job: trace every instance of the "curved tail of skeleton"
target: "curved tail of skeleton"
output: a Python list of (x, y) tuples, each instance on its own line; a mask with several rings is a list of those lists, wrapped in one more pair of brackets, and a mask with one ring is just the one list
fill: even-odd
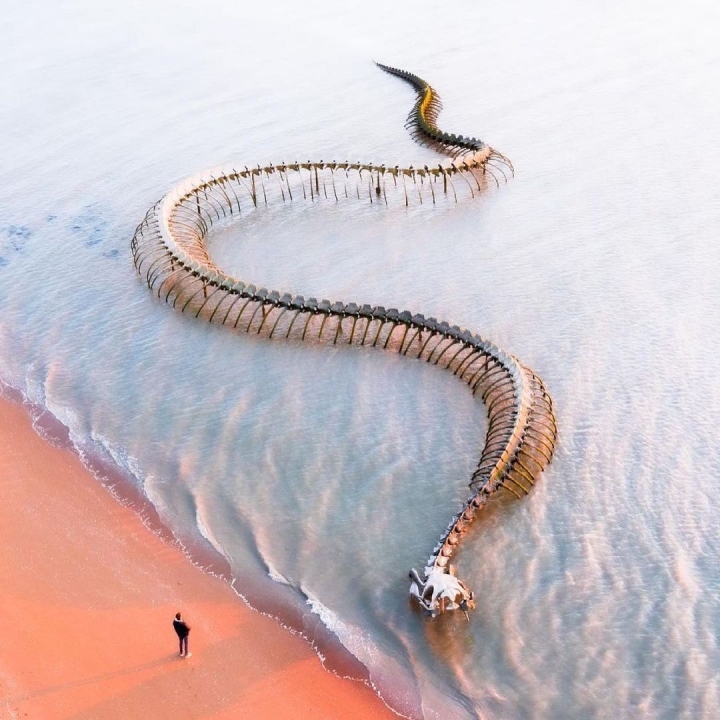
[(183, 182), (150, 208), (131, 240), (135, 266), (153, 294), (182, 311), (235, 329), (266, 337), (381, 348), (447, 368), (487, 404), (488, 428), (480, 460), (470, 482), (472, 494), (451, 521), (429, 559), (423, 577), (412, 569), (410, 594), (432, 615), (473, 606), (473, 594), (455, 575), (450, 560), (468, 526), (491, 495), (503, 489), (519, 498), (527, 494), (552, 458), (557, 433), (551, 400), (540, 379), (527, 367), (476, 334), (423, 315), (365, 304), (336, 302), (260, 288), (227, 275), (211, 261), (204, 243), (213, 225), (236, 219), (271, 201), (338, 201), (355, 196), (377, 202), (452, 199), (464, 191), (472, 196), (483, 189), (489, 177), (496, 182), (513, 168), (508, 159), (478, 139), (446, 134), (435, 125), (440, 106), (439, 96), (429, 85), (415, 75), (381, 65), (384, 70), (409, 82), (419, 95), (408, 121), (417, 139), (451, 156), (451, 160), (431, 168), (426, 165), (420, 168), (344, 162), (298, 162), (242, 168), (218, 168)]

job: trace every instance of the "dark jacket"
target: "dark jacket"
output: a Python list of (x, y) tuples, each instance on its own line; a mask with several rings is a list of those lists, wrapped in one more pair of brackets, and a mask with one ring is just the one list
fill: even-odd
[(184, 621), (175, 619), (173, 622), (173, 626), (178, 637), (182, 638), (187, 637), (191, 629)]

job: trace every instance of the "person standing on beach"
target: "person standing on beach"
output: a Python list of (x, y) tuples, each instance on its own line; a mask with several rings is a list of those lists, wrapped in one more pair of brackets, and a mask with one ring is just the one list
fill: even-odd
[(193, 654), (188, 651), (188, 638), (191, 627), (183, 620), (180, 612), (178, 612), (173, 621), (173, 627), (179, 639), (179, 655), (182, 657), (189, 658)]

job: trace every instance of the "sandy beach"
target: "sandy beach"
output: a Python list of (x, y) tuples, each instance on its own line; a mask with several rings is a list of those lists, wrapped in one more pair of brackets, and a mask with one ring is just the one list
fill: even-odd
[[(74, 453), (46, 442), (34, 430), (25, 407), (4, 398), (0, 402), (0, 553), (2, 648), (0, 655), (0, 718), (84, 719), (121, 718), (371, 718), (395, 717), (365, 684), (337, 677), (325, 670), (307, 642), (245, 606), (225, 581), (194, 567), (179, 548), (149, 530), (134, 510), (118, 502), (83, 465)], [(179, 658), (171, 620), (180, 609), (191, 626), (190, 659)]]

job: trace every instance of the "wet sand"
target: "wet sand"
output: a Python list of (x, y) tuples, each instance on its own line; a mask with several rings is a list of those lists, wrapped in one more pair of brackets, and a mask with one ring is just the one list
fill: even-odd
[[(308, 643), (246, 607), (225, 581), (192, 565), (179, 547), (151, 532), (134, 510), (117, 501), (70, 451), (46, 442), (36, 433), (24, 406), (0, 397), (0, 625), (3, 631), (0, 658), (0, 717), (93, 720), (105, 718), (371, 718), (396, 717), (364, 683), (338, 678), (324, 669)], [(191, 628), (189, 659), (180, 658), (171, 622), (176, 611), (182, 611)]]

